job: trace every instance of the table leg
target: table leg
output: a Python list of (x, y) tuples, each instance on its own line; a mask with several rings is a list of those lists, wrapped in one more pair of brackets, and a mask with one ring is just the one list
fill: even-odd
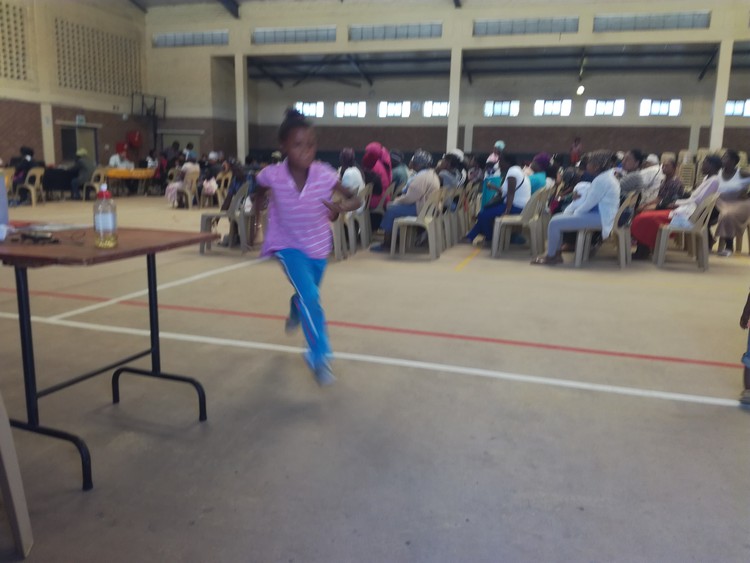
[(149, 312), (152, 366), (150, 371), (127, 366), (119, 368), (113, 373), (112, 382), (113, 403), (119, 403), (119, 380), (121, 375), (126, 373), (186, 383), (193, 386), (198, 396), (199, 404), (199, 421), (207, 420), (205, 391), (202, 386), (197, 380), (183, 376), (161, 372), (160, 353), (157, 287), (155, 254), (147, 254), (147, 276), (149, 300)]
[(83, 478), (83, 490), (89, 490), (93, 488), (90, 453), (86, 444), (82, 439), (72, 434), (45, 427), (39, 425), (38, 401), (33, 346), (27, 270), (25, 267), (16, 266), (15, 270), (19, 323), (21, 343), (27, 415), (27, 422), (11, 419), (10, 422), (13, 427), (33, 432), (39, 434), (68, 441), (74, 444), (78, 450), (81, 458)]
[(21, 343), (27, 418), (28, 424), (34, 426), (39, 424), (35, 367), (33, 348), (33, 344), (27, 271), (26, 267), (16, 267), (15, 271), (19, 325)]

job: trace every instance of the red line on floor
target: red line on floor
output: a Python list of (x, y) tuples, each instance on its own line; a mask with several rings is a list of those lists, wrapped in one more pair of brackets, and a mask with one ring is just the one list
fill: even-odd
[[(741, 368), (741, 364), (735, 363), (625, 352), (524, 341), (499, 338), (467, 335), (365, 324), (342, 321), (328, 320), (328, 326), (415, 336), (522, 347), (581, 354), (630, 359), (734, 369)], [(242, 311), (179, 305), (160, 304), (159, 309), (187, 312), (269, 320), (285, 320), (285, 315), (266, 314)], [(30, 295), (103, 302), (111, 299), (46, 291), (31, 291)], [(147, 307), (147, 301), (124, 300), (118, 303), (132, 306)], [(0, 288), (0, 292), (15, 293), (15, 289)]]

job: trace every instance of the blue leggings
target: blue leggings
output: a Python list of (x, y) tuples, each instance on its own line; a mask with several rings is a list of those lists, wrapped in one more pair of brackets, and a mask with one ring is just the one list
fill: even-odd
[(327, 264), (327, 259), (313, 259), (297, 249), (283, 249), (274, 253), (281, 264), (289, 280), (296, 292), (290, 300), (290, 319), (300, 320), (310, 351), (310, 359), (315, 366), (326, 360), (326, 356), (331, 354), (324, 313), (320, 301), (319, 287)]

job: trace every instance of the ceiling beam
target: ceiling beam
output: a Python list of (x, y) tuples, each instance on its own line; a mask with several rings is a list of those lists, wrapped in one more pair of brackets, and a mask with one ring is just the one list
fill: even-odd
[(718, 46), (713, 52), (705, 65), (701, 71), (698, 77), (698, 81), (702, 81), (709, 69), (719, 51)]
[(341, 57), (337, 55), (333, 57), (324, 57), (320, 64), (316, 67), (310, 70), (305, 73), (299, 72), (304, 75), (292, 84), (293, 87), (297, 86), (304, 81), (309, 78), (320, 73), (324, 69), (333, 61), (337, 60)]
[(235, 19), (239, 19), (239, 5), (236, 0), (217, 0)]
[(578, 75), (578, 78), (579, 82), (582, 82), (585, 68), (587, 61), (585, 47), (581, 52), (580, 59)]
[(346, 56), (351, 64), (362, 78), (371, 86), (373, 86), (373, 81), (362, 69), (353, 55), (349, 54)]
[(270, 80), (275, 84), (282, 90), (284, 86), (283, 83), (277, 77), (266, 70), (264, 66), (260, 64), (255, 64), (256, 68), (260, 71), (263, 76)]
[(144, 13), (147, 13), (147, 9), (137, 0), (130, 0), (130, 3)]

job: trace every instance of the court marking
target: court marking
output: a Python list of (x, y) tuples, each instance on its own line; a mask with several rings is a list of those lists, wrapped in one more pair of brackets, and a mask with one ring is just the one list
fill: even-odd
[[(416, 369), (434, 372), (442, 372), (484, 378), (618, 395), (696, 404), (737, 408), (741, 406), (738, 400), (715, 397), (677, 393), (586, 382), (582, 381), (510, 373), (493, 370), (381, 356), (377, 356), (343, 352), (334, 353), (334, 358), (349, 361)], [(304, 352), (305, 348), (252, 341), (229, 339), (189, 334), (160, 331), (160, 338), (175, 341), (286, 353), (298, 355)], [(146, 329), (137, 329), (58, 319), (32, 316), (32, 321), (56, 326), (146, 337), (150, 337), (150, 331)], [(0, 318), (18, 318), (18, 314), (8, 313), (0, 313)]]
[(464, 269), (475, 257), (479, 255), (482, 249), (480, 248), (475, 248), (471, 254), (455, 267), (455, 271), (460, 271)]
[[(706, 360), (600, 349), (491, 337), (439, 332), (389, 326), (371, 325), (346, 321), (327, 320), (327, 326), (334, 327), (424, 337), (537, 349), (568, 353), (647, 361), (729, 369), (737, 369), (741, 367), (740, 362), (734, 363), (715, 360)], [(181, 305), (174, 305), (159, 303), (159, 310), (165, 310), (268, 320), (285, 320), (285, 315), (272, 314)], [(95, 299), (101, 301), (100, 306), (85, 307), (77, 310), (78, 314), (113, 304), (141, 307), (148, 307), (147, 301), (133, 301), (125, 297), (112, 300), (82, 295), (80, 299), (89, 300)], [(59, 296), (72, 299), (80, 298), (69, 294), (57, 294), (53, 292), (36, 292), (32, 291), (31, 295)], [(53, 320), (62, 320), (73, 315), (68, 313), (47, 317)], [(11, 292), (7, 289), (1, 289), (2, 292)]]
[[(227, 266), (163, 284), (157, 285), (157, 290), (163, 290), (187, 284), (214, 276), (259, 263), (269, 259), (264, 257), (253, 260)], [(107, 300), (96, 304), (55, 315), (49, 318), (55, 320), (59, 320), (86, 313), (139, 297), (148, 296), (148, 289), (144, 289), (112, 299)]]

